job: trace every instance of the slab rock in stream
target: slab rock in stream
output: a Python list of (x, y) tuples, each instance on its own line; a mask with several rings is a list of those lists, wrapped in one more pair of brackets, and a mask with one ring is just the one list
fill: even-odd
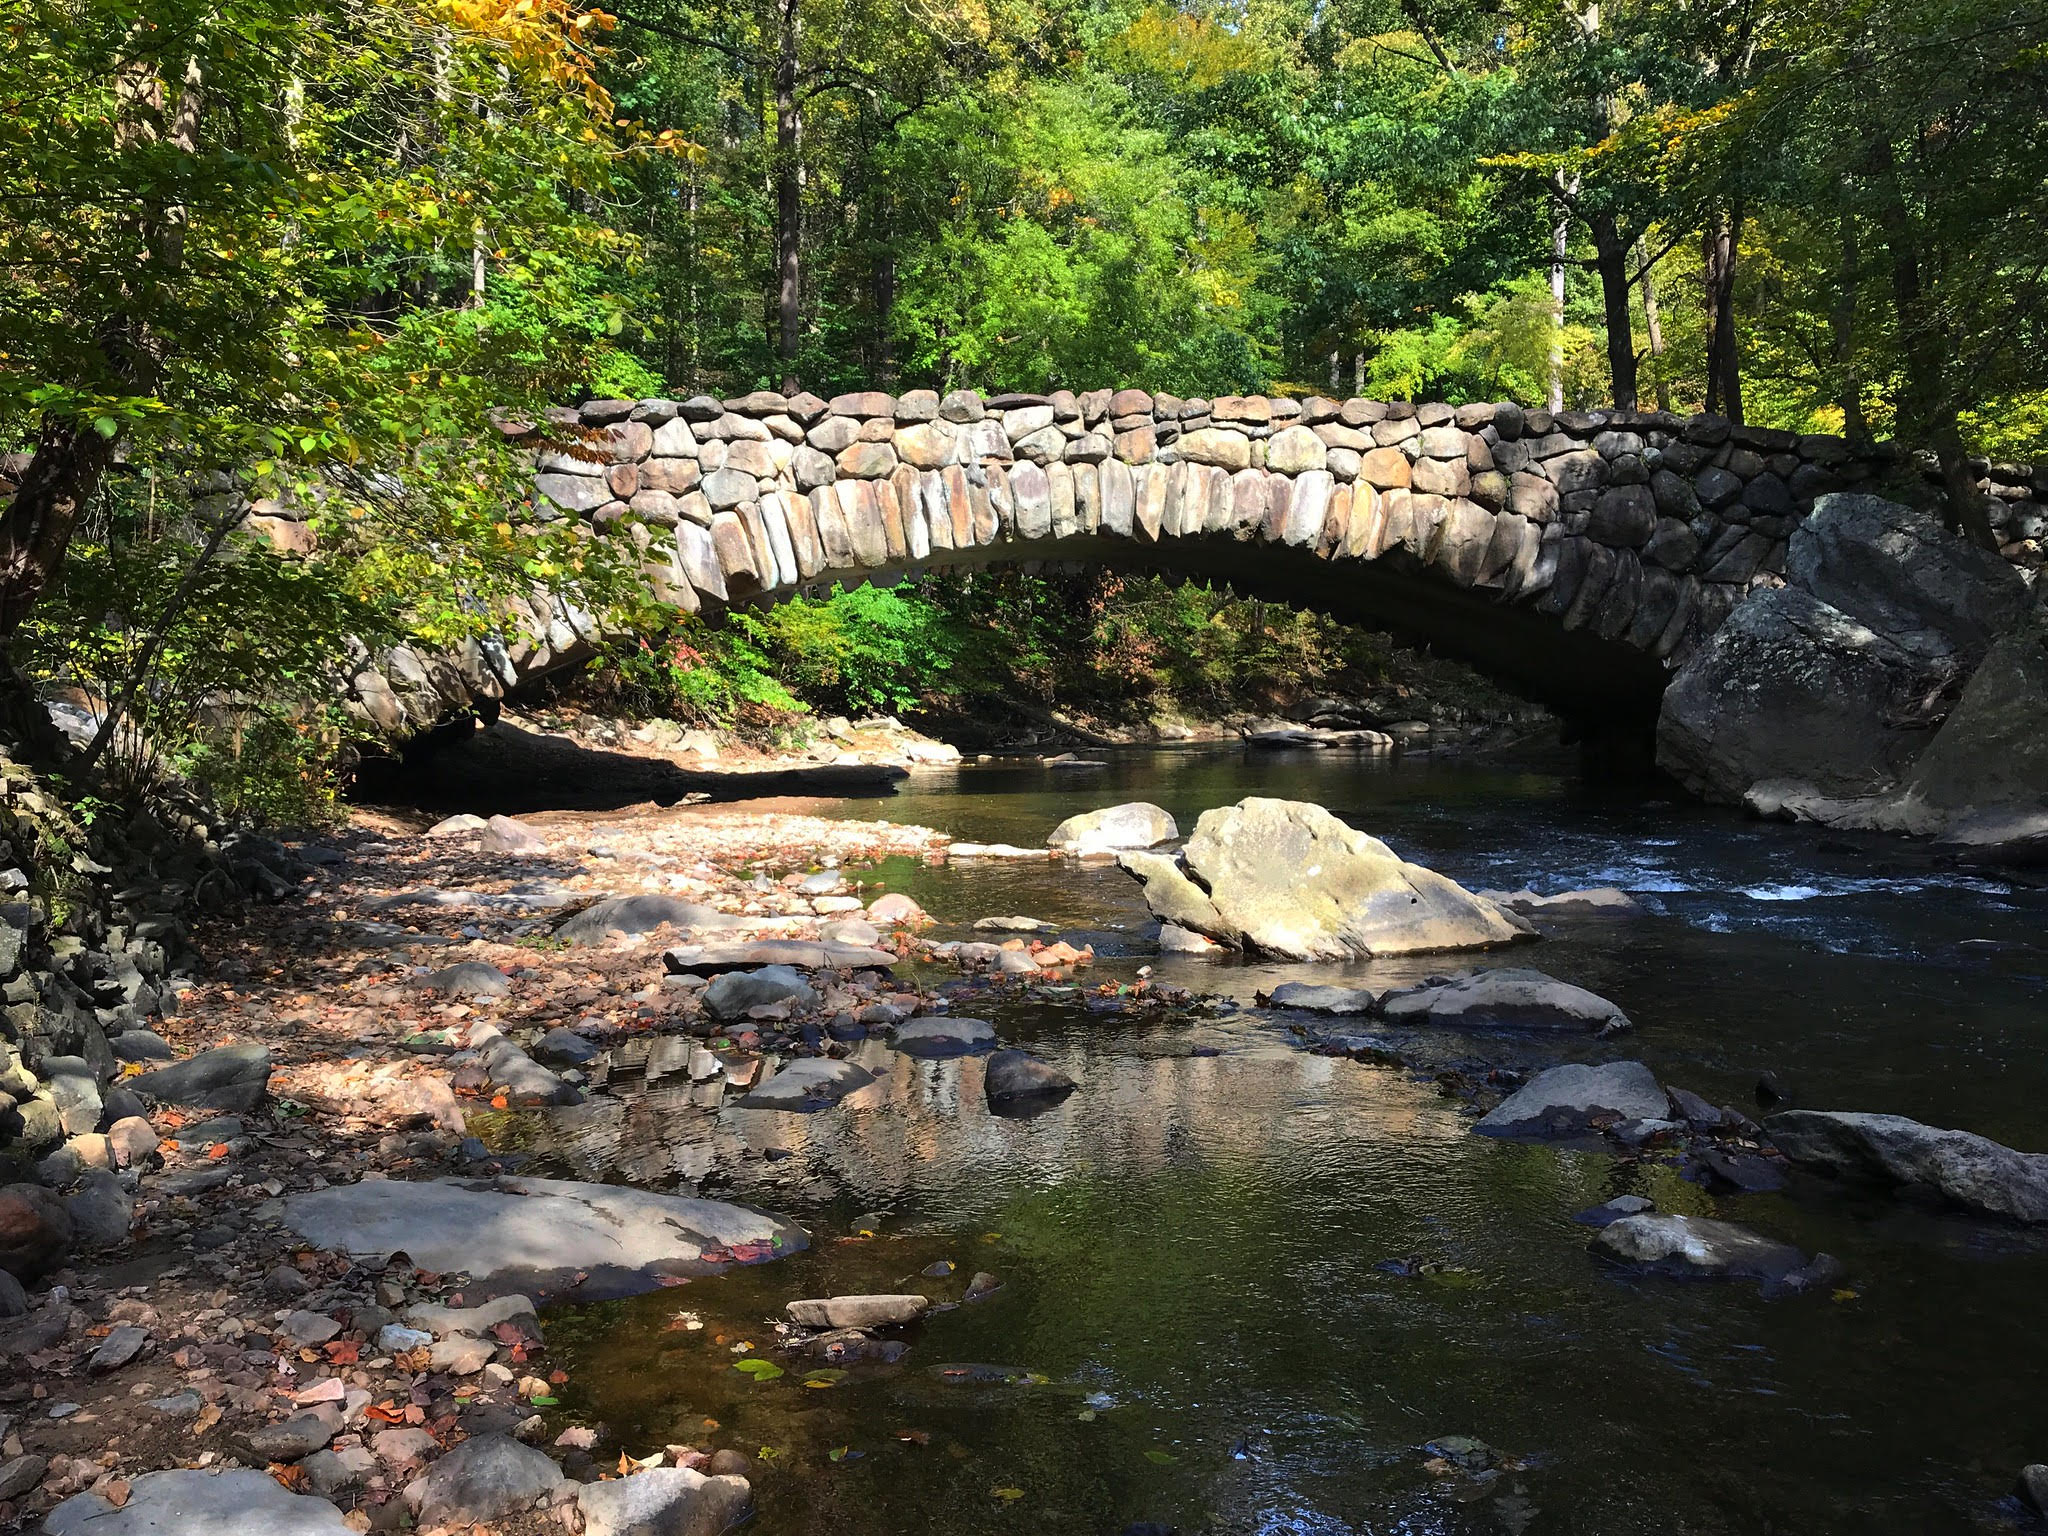
[(740, 1205), (575, 1181), (507, 1176), (487, 1179), (370, 1180), (287, 1197), (284, 1222), (314, 1246), (351, 1255), (407, 1254), (420, 1269), (468, 1273), (476, 1283), (495, 1290), (560, 1289), (578, 1272), (587, 1272), (593, 1290), (619, 1295), (652, 1287), (662, 1274), (699, 1272), (733, 1262), (758, 1262), (799, 1252), (809, 1244), (804, 1230), (767, 1213)]
[(243, 1468), (214, 1473), (191, 1470), (166, 1470), (135, 1477), (126, 1503), (118, 1508), (97, 1494), (83, 1492), (61, 1502), (44, 1519), (46, 1536), (181, 1536), (198, 1532), (208, 1536), (350, 1536), (352, 1530), (339, 1509), (325, 1499), (289, 1492), (265, 1471)]
[(1475, 1123), (1474, 1130), (1481, 1134), (1513, 1138), (1577, 1136), (1596, 1129), (1603, 1123), (1664, 1119), (1671, 1113), (1668, 1097), (1649, 1069), (1640, 1061), (1620, 1061), (1597, 1066), (1572, 1063), (1545, 1070)]
[(1161, 807), (1145, 802), (1132, 802), (1071, 816), (1059, 824), (1047, 838), (1048, 847), (1078, 857), (1123, 851), (1148, 849), (1179, 838), (1179, 830), (1172, 816)]
[(1575, 1030), (1604, 1038), (1629, 1031), (1633, 1024), (1617, 1005), (1598, 995), (1531, 969), (1500, 968), (1394, 993), (1381, 999), (1380, 1011), (1390, 1022), (1517, 1030)]
[(791, 1060), (766, 1081), (737, 1101), (737, 1109), (773, 1109), (805, 1113), (831, 1108), (850, 1094), (875, 1081), (873, 1074), (850, 1061), (814, 1057)]
[(1527, 922), (1431, 870), (1402, 860), (1384, 844), (1312, 804), (1255, 797), (1202, 813), (1194, 834), (1176, 857), (1136, 852), (1120, 855), (1121, 866), (1143, 883), (1148, 904), (1157, 917), (1225, 943), (1279, 957), (1303, 960), (1337, 960), (1505, 945), (1536, 936)]
[(1971, 1214), (2030, 1224), (2048, 1223), (2048, 1154), (2024, 1153), (1972, 1133), (1936, 1128), (1904, 1117), (1882, 1114), (1796, 1110), (1771, 1116), (1763, 1123), (1766, 1134), (1793, 1165), (1830, 1176), (1931, 1193)]
[(1597, 1255), (1656, 1273), (1692, 1278), (1748, 1278), (1764, 1282), (1767, 1289), (1793, 1291), (1839, 1276), (1839, 1265), (1825, 1254), (1810, 1261), (1797, 1247), (1770, 1239), (1735, 1223), (1680, 1215), (1642, 1214), (1623, 1217), (1602, 1228), (1589, 1245)]

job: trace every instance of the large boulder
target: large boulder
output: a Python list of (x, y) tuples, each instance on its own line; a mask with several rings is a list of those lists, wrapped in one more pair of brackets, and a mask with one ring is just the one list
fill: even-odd
[(126, 1501), (118, 1507), (97, 1493), (80, 1493), (58, 1504), (44, 1519), (42, 1529), (50, 1536), (175, 1536), (203, 1532), (207, 1536), (350, 1536), (352, 1529), (339, 1509), (326, 1499), (290, 1492), (264, 1470), (240, 1468), (225, 1471), (165, 1470), (137, 1476), (129, 1486)]
[(269, 1049), (261, 1045), (249, 1044), (215, 1048), (132, 1079), (130, 1085), (144, 1096), (164, 1103), (241, 1114), (254, 1109), (266, 1096), (271, 1060)]
[(1147, 902), (1157, 917), (1223, 942), (1288, 959), (1333, 960), (1496, 946), (1534, 936), (1527, 923), (1429, 869), (1401, 860), (1386, 844), (1352, 828), (1317, 805), (1250, 797), (1234, 806), (1205, 811), (1178, 858), (1127, 852), (1119, 862), (1144, 885)]
[(28, 1280), (62, 1264), (75, 1238), (74, 1222), (61, 1197), (37, 1184), (19, 1183), (0, 1187), (0, 1271)]
[(1736, 608), (1665, 689), (1656, 734), (1658, 764), (1694, 792), (1709, 799), (1738, 804), (1758, 781), (1790, 779), (1831, 797), (1869, 796), (1892, 787), (1932, 736), (1931, 705), (1953, 681), (1954, 664), (1916, 654), (1804, 590), (1788, 587), (1759, 593)]
[(1996, 639), (2021, 620), (2029, 605), (2029, 588), (2017, 568), (1999, 556), (1945, 531), (1932, 511), (1908, 507), (1871, 495), (1840, 493), (1822, 496), (1790, 537), (1785, 572), (1790, 584), (1835, 607), (1910, 652), (1932, 658), (1955, 658), (1965, 670), (1978, 664)]
[(1530, 969), (1500, 968), (1382, 997), (1379, 1009), (1390, 1022), (1496, 1029), (1581, 1031), (1604, 1037), (1629, 1031), (1632, 1023), (1617, 1005), (1596, 994)]
[(1075, 1091), (1077, 1084), (1070, 1076), (1045, 1061), (1022, 1050), (1012, 1048), (998, 1051), (988, 1059), (984, 1071), (984, 1094), (992, 1104), (1020, 1100), (1050, 1100), (1062, 1098)]
[(1180, 833), (1173, 817), (1159, 806), (1143, 802), (1131, 802), (1073, 816), (1060, 823), (1046, 839), (1052, 849), (1077, 856), (1146, 849), (1177, 839)]
[(714, 1536), (746, 1519), (753, 1512), (749, 1480), (736, 1475), (708, 1476), (691, 1468), (657, 1467), (614, 1480), (585, 1484), (577, 1493), (585, 1536)]
[(492, 1179), (368, 1180), (287, 1197), (284, 1223), (314, 1246), (357, 1256), (405, 1252), (420, 1269), (465, 1273), (491, 1290), (572, 1284), (579, 1273), (611, 1289), (651, 1289), (658, 1274), (698, 1271), (721, 1264), (786, 1256), (808, 1245), (803, 1230), (758, 1210), (734, 1204), (575, 1181), (507, 1176)]
[(1935, 1128), (1905, 1117), (1870, 1113), (1793, 1110), (1772, 1116), (1763, 1123), (1767, 1134), (1792, 1164), (1826, 1175), (1929, 1193), (1971, 1214), (2033, 1224), (2048, 1223), (2048, 1154), (2020, 1152), (1972, 1133)]
[(1660, 1120), (1670, 1115), (1668, 1096), (1647, 1067), (1639, 1061), (1620, 1061), (1597, 1066), (1573, 1063), (1543, 1071), (1473, 1125), (1475, 1131), (1484, 1135), (1524, 1138), (1580, 1135), (1606, 1125), (1635, 1120)]
[(420, 1478), (406, 1486), (404, 1493), (423, 1526), (492, 1524), (526, 1512), (568, 1480), (548, 1455), (499, 1433), (466, 1439)]

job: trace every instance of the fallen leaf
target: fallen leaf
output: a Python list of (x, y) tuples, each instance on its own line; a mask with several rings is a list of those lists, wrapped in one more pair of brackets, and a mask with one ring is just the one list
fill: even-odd
[(989, 1490), (991, 1497), (1007, 1502), (1012, 1502), (1024, 1498), (1024, 1490), (1019, 1488), (997, 1486)]
[(734, 1369), (750, 1376), (758, 1383), (776, 1379), (786, 1374), (782, 1367), (767, 1359), (751, 1356), (737, 1361), (733, 1364)]
[(1143, 1454), (1147, 1460), (1160, 1465), (1169, 1465), (1175, 1463), (1180, 1459), (1174, 1455), (1159, 1449), (1148, 1449)]

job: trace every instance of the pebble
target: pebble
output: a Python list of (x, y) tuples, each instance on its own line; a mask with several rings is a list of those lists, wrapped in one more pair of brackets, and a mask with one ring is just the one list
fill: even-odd
[(138, 1356), (148, 1342), (149, 1335), (145, 1329), (129, 1324), (112, 1329), (88, 1361), (88, 1370), (94, 1374), (103, 1374), (124, 1367)]

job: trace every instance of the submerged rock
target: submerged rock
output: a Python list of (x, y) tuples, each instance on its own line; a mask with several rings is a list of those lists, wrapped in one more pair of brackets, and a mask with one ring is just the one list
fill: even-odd
[(1269, 993), (1260, 995), (1259, 1000), (1263, 1006), (1300, 1010), (1333, 1015), (1361, 1015), (1373, 1012), (1379, 1001), (1378, 996), (1368, 989), (1287, 981), (1277, 986)]
[(930, 1309), (930, 1300), (921, 1294), (871, 1294), (839, 1296), (830, 1298), (794, 1300), (786, 1304), (786, 1312), (793, 1322), (809, 1328), (867, 1328), (907, 1324), (924, 1316)]
[(1156, 804), (1132, 802), (1071, 816), (1059, 824), (1047, 838), (1048, 847), (1076, 856), (1146, 849), (1175, 840), (1181, 834), (1172, 816)]
[(1613, 886), (1571, 890), (1543, 896), (1526, 887), (1515, 891), (1486, 890), (1477, 894), (1525, 916), (1586, 916), (1637, 917), (1645, 915), (1645, 909), (1629, 894)]
[(1971, 1214), (2031, 1224), (2048, 1223), (2048, 1154), (2021, 1152), (1969, 1132), (1939, 1129), (1898, 1115), (1795, 1110), (1770, 1116), (1763, 1130), (1791, 1163), (1811, 1171), (1909, 1190), (1924, 1190)]
[(358, 1256), (406, 1252), (420, 1269), (469, 1273), (478, 1283), (548, 1283), (565, 1273), (590, 1272), (612, 1286), (651, 1286), (654, 1276), (711, 1265), (784, 1256), (808, 1246), (803, 1230), (766, 1213), (738, 1205), (575, 1181), (504, 1176), (490, 1179), (371, 1180), (286, 1197), (284, 1223), (314, 1246)]
[(1640, 1195), (1626, 1194), (1611, 1199), (1600, 1205), (1576, 1212), (1570, 1219), (1576, 1223), (1593, 1227), (1605, 1227), (1625, 1218), (1654, 1212), (1654, 1202)]
[(1545, 1070), (1473, 1125), (1476, 1133), (1506, 1137), (1553, 1137), (1585, 1134), (1605, 1123), (1660, 1120), (1669, 1113), (1668, 1097), (1646, 1065), (1638, 1061), (1621, 1061), (1603, 1065), (1569, 1064)]
[(1615, 1004), (1591, 992), (1531, 969), (1505, 968), (1474, 973), (1454, 980), (1391, 994), (1381, 999), (1380, 1011), (1391, 1022), (1503, 1029), (1585, 1031), (1602, 1038), (1629, 1031), (1632, 1023)]
[(212, 1473), (193, 1470), (165, 1470), (134, 1478), (125, 1503), (118, 1507), (94, 1492), (77, 1494), (57, 1505), (44, 1519), (43, 1530), (50, 1536), (182, 1536), (187, 1532), (211, 1536), (348, 1536), (352, 1530), (339, 1509), (325, 1499), (290, 1492), (264, 1471), (244, 1468)]
[(829, 1108), (875, 1080), (873, 1074), (849, 1061), (820, 1058), (803, 1058), (786, 1063), (774, 1076), (737, 1101), (738, 1108), (760, 1108), (807, 1112)]
[(942, 1057), (968, 1054), (994, 1048), (997, 1037), (993, 1025), (983, 1020), (943, 1015), (926, 1015), (908, 1021), (896, 1029), (893, 1042), (896, 1049), (915, 1056)]
[(1250, 797), (1231, 807), (1207, 810), (1177, 858), (1137, 852), (1121, 855), (1122, 867), (1141, 881), (1154, 915), (1219, 941), (1287, 958), (1329, 960), (1496, 946), (1534, 936), (1527, 923), (1422, 866), (1406, 863), (1382, 842), (1350, 827), (1317, 805)]
[(1063, 1098), (1077, 1089), (1075, 1081), (1057, 1068), (1022, 1050), (1006, 1048), (990, 1056), (984, 1070), (984, 1093), (991, 1103), (1020, 1100), (1045, 1100)]

